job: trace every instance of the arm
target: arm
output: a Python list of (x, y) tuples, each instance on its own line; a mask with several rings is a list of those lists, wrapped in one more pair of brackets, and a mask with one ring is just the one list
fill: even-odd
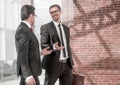
[(69, 56), (71, 59), (70, 58), (71, 62), (71, 65), (75, 65), (74, 64), (72, 57), (72, 54), (70, 44), (70, 29), (68, 27), (68, 52)]
[(50, 47), (50, 41), (49, 34), (45, 25), (40, 28), (41, 32), (41, 48), (43, 49), (48, 47), (49, 45)]
[(53, 51), (57, 50), (61, 50), (65, 48), (60, 46), (59, 47), (58, 42), (53, 43), (52, 38), (50, 35), (50, 34), (47, 29), (48, 26), (42, 26), (41, 29), (41, 48), (44, 49), (49, 46), (49, 49)]
[(19, 58), (20, 64), (19, 62), (21, 69), (22, 73), (24, 77), (25, 78), (31, 75), (32, 75), (30, 68), (29, 62), (29, 58), (28, 53), (29, 55), (28, 49), (29, 51), (29, 37), (27, 32), (24, 32), (24, 30), (20, 30), (22, 31), (19, 31), (16, 37), (16, 45)]

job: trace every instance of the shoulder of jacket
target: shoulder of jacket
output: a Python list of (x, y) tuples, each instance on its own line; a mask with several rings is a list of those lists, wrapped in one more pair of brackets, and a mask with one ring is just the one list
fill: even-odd
[(47, 29), (51, 27), (51, 23), (49, 23), (51, 22), (47, 23), (41, 26), (42, 29)]
[(17, 29), (15, 34), (18, 35), (22, 34), (27, 35), (29, 34), (29, 31), (26, 29), (29, 29), (25, 26), (21, 25), (19, 25)]
[(48, 23), (44, 24), (40, 27), (44, 26), (46, 26), (50, 25), (51, 22)]
[(69, 28), (68, 26), (62, 23), (62, 24), (64, 27)]

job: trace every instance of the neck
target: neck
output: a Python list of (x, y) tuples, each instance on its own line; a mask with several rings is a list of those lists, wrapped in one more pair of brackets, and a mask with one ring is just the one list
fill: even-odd
[(31, 21), (28, 19), (24, 20), (27, 22), (32, 26)]
[(57, 23), (61, 23), (60, 19), (59, 21), (54, 21)]

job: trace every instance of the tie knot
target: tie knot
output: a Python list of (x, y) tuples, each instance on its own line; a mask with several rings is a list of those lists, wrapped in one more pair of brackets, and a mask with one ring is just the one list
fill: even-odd
[(31, 26), (30, 31), (33, 32), (33, 28)]
[(59, 22), (58, 27), (61, 27), (60, 23)]

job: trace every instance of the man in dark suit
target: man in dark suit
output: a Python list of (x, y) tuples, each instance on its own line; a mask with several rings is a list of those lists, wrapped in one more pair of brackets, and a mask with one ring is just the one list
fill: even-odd
[[(35, 8), (33, 6), (29, 5), (24, 5), (23, 7), (22, 5), (21, 12), (21, 19), (22, 21), (18, 27), (16, 31), (15, 37), (15, 41), (17, 53), (17, 73), (18, 77), (19, 75), (21, 76), (20, 85), (26, 85), (24, 84), (31, 85), (40, 85), (38, 77), (41, 73), (41, 63), (39, 47), (39, 43), (34, 33), (33, 32), (32, 28), (31, 30), (33, 23), (34, 25), (35, 17)], [(46, 48), (40, 53), (45, 54), (50, 54), (51, 52), (52, 51), (48, 51), (48, 47)]]
[(45, 78), (44, 85), (54, 85), (58, 78), (59, 78), (59, 81), (60, 85), (72, 85), (72, 68), (73, 62), (71, 53), (70, 44), (69, 45), (70, 41), (70, 32), (68, 27), (63, 24), (62, 25), (61, 18), (61, 9), (59, 5), (55, 4), (51, 6), (50, 5), (49, 11), (51, 16), (53, 20), (49, 23), (45, 24), (46, 25), (41, 26), (41, 48), (43, 49), (47, 47), (48, 46), (50, 46), (50, 50), (51, 49), (53, 50), (51, 54), (44, 56), (42, 62), (42, 66), (45, 70)]

